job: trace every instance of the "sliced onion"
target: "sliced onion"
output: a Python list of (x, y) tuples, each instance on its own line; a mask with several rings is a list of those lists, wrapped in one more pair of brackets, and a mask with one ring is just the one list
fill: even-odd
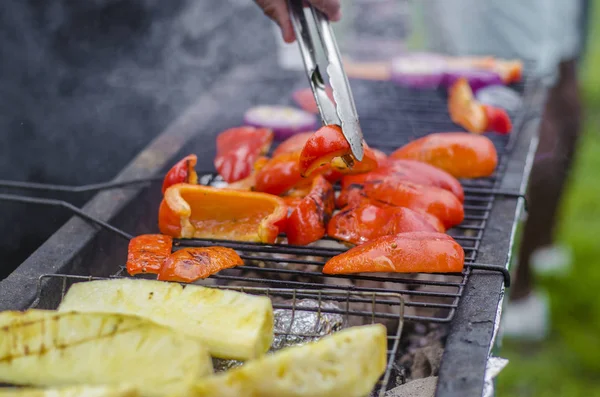
[(392, 67), (391, 77), (392, 81), (400, 85), (415, 88), (421, 88), (425, 89), (432, 88), (437, 88), (443, 81), (446, 64), (444, 57), (435, 54), (421, 53), (415, 53), (395, 58), (392, 62)]
[(482, 88), (497, 85), (503, 85), (503, 80), (499, 74), (489, 70), (473, 69), (449, 69), (444, 73), (443, 84), (446, 87), (451, 87), (459, 78), (466, 78), (473, 92), (476, 92)]
[(247, 110), (244, 116), (244, 120), (246, 124), (251, 126), (269, 128), (273, 130), (276, 140), (284, 140), (295, 134), (316, 129), (317, 125), (317, 117), (313, 114), (297, 109), (291, 107), (262, 105)]

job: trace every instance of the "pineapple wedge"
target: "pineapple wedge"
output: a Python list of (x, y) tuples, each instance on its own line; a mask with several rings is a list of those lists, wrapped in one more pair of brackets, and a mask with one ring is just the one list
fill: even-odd
[(0, 397), (140, 397), (141, 395), (135, 388), (128, 386), (87, 386), (74, 386), (58, 388), (39, 389), (29, 388), (0, 388)]
[(196, 384), (193, 396), (203, 397), (333, 397), (343, 396), (348, 397), (362, 397), (368, 395), (385, 370), (387, 345), (386, 328), (380, 324), (349, 328), (315, 342), (300, 346), (288, 348), (246, 364), (241, 367), (203, 379)]
[(138, 279), (113, 279), (76, 283), (70, 288), (58, 309), (60, 311), (103, 312), (129, 314), (134, 314), (172, 328), (199, 339), (213, 357), (226, 359), (247, 360), (259, 357), (267, 352), (273, 340), (273, 308), (269, 298), (262, 296), (256, 296), (233, 291), (223, 290), (192, 285), (183, 286), (177, 283)]
[(212, 373), (212, 361), (208, 353), (198, 340), (138, 317), (115, 314), (58, 312), (38, 310), (31, 310), (24, 312), (0, 312), (0, 382), (36, 386), (99, 385), (118, 385), (127, 384), (135, 387), (145, 396), (161, 396), (169, 392), (175, 392), (185, 395), (190, 386), (203, 376)]

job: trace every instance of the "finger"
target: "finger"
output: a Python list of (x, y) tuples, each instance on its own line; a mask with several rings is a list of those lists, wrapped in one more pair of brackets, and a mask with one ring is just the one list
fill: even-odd
[(295, 36), (288, 10), (286, 0), (254, 0), (263, 10), (264, 14), (276, 22), (279, 26), (281, 30), (283, 39), (285, 42), (290, 43), (295, 40)]
[(339, 0), (308, 0), (312, 5), (324, 13), (330, 20), (335, 21), (339, 21), (341, 18), (341, 6)]

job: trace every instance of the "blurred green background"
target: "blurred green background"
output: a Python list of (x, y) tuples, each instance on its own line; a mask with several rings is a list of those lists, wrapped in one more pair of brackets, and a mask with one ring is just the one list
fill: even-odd
[(549, 293), (551, 304), (551, 333), (548, 339), (539, 343), (521, 343), (504, 339), (500, 355), (510, 360), (509, 364), (501, 373), (497, 382), (497, 395), (501, 397), (510, 396), (528, 397), (557, 396), (600, 396), (600, 40), (600, 4), (593, 1), (588, 45), (580, 77), (581, 92), (584, 105), (584, 125), (575, 166), (567, 194), (562, 205), (559, 235), (560, 242), (570, 247), (574, 253), (572, 270), (567, 276), (538, 276), (537, 283)]

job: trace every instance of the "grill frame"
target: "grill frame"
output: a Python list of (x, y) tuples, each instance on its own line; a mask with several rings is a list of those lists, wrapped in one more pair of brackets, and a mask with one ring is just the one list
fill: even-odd
[[(56, 273), (86, 276), (109, 274), (115, 263), (122, 263), (126, 253), (126, 244), (109, 232), (98, 228), (74, 216), (6, 279), (0, 282), (0, 310), (27, 308), (35, 299), (39, 277), (44, 274)], [(437, 396), (470, 395), (481, 395), (485, 364), (495, 337), (504, 290), (502, 277), (486, 271), (474, 270), (467, 284), (447, 341), (438, 384)], [(523, 192), (532, 156), (535, 151), (537, 129), (535, 125), (536, 109), (532, 112), (526, 111), (521, 130), (508, 145), (516, 149), (504, 158), (506, 171), (494, 186), (483, 186), (479, 183), (469, 184), (467, 188), (493, 187), (513, 194), (495, 196), (490, 218), (494, 223), (502, 226), (482, 228), (483, 235), (479, 250), (482, 256), (477, 261), (504, 267), (508, 266), (515, 233), (516, 224), (524, 205)], [(177, 120), (130, 163), (117, 177), (115, 182), (151, 178), (163, 172), (185, 151), (184, 147), (203, 129), (209, 130), (214, 123), (219, 122), (219, 106), (235, 95), (240, 84), (256, 73), (253, 67), (239, 67), (221, 80), (225, 83), (202, 96), (198, 102)], [(155, 219), (148, 217), (140, 222), (136, 221), (149, 213), (155, 213), (159, 202), (145, 193), (158, 188), (158, 182), (146, 187), (102, 191), (82, 209), (85, 213), (135, 234), (143, 233), (155, 228)], [(531, 104), (542, 88), (531, 84), (526, 101)], [(212, 157), (210, 148), (195, 150), (201, 163)], [(203, 140), (210, 140), (212, 136), (204, 136)]]

